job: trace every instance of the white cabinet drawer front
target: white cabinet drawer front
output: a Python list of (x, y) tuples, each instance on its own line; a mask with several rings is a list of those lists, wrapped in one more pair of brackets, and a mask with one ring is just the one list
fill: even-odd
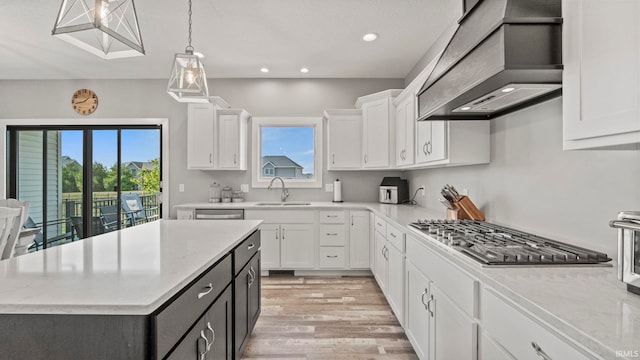
[(486, 334), (481, 335), (479, 341), (479, 360), (516, 360), (503, 349), (498, 345)]
[(320, 211), (320, 223), (328, 224), (337, 223), (341, 223), (339, 224), (345, 223), (345, 211)]
[(245, 210), (245, 219), (254, 220), (262, 220), (266, 223), (279, 224), (283, 223), (292, 224), (297, 224), (301, 223), (308, 224), (315, 223), (316, 219), (317, 211), (309, 210), (252, 210)]
[(492, 290), (483, 289), (481, 296), (481, 318), (482, 328), (500, 345), (516, 358), (520, 360), (538, 360), (543, 357), (539, 356), (531, 344), (536, 343), (549, 359), (568, 359), (577, 360), (590, 358), (580, 352), (569, 344), (558, 338), (531, 318), (497, 296)]
[(386, 228), (387, 226), (386, 221), (385, 221), (380, 217), (376, 215), (374, 218), (374, 226), (375, 230), (379, 232), (386, 237)]
[(411, 236), (407, 236), (406, 247), (407, 260), (412, 262), (420, 271), (434, 282), (445, 293), (468, 315), (472, 317), (477, 316), (477, 308), (475, 304), (477, 303), (478, 284), (475, 280), (458, 268), (429, 249), (424, 245), (420, 244), (420, 240), (415, 239)]
[(345, 248), (341, 246), (336, 246), (324, 247), (320, 247), (319, 255), (321, 260), (319, 260), (320, 268), (343, 268), (346, 266), (345, 255)]
[(319, 226), (319, 242), (320, 246), (344, 246), (346, 242), (345, 239), (345, 225), (328, 225), (324, 224)]
[(388, 241), (392, 243), (395, 247), (403, 253), (405, 252), (405, 236), (404, 232), (389, 224), (387, 224), (386, 231), (386, 237)]

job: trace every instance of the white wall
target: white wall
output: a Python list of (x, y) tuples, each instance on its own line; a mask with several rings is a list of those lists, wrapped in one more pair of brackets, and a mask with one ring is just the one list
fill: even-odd
[(426, 185), (427, 191), (426, 198), (419, 198), (419, 205), (439, 210), (445, 215), (444, 207), (439, 203), (439, 191), (445, 183), (453, 184), (458, 190), (469, 189), (470, 197), (487, 216), (487, 220), (553, 238), (579, 244), (615, 255), (616, 247), (616, 231), (608, 227), (608, 222), (616, 217), (618, 210), (640, 210), (640, 151), (612, 151), (598, 150), (562, 151), (562, 99), (558, 98), (491, 121), (491, 163), (487, 165), (412, 171), (407, 174), (412, 192), (421, 184)]
[[(79, 123), (88, 118), (168, 118), (170, 131), (170, 167), (169, 172), (171, 188), (169, 192), (171, 209), (176, 204), (205, 201), (208, 197), (208, 185), (214, 179), (224, 185), (230, 185), (236, 188), (242, 183), (250, 184), (250, 172), (195, 171), (186, 169), (187, 105), (175, 102), (166, 93), (166, 80), (61, 80), (39, 81), (12, 81), (0, 80), (0, 119), (57, 119), (64, 118), (77, 119)], [(404, 79), (209, 79), (209, 88), (212, 95), (220, 96), (234, 107), (245, 108), (254, 116), (322, 116), (324, 108), (353, 108), (357, 97), (392, 88), (403, 88)], [(345, 172), (330, 172), (324, 171), (324, 183), (331, 183), (339, 177), (343, 184), (343, 198), (347, 201), (377, 201), (377, 188), (383, 176), (398, 176), (398, 172), (367, 172), (363, 173)], [(81, 88), (89, 88), (95, 91), (100, 99), (97, 111), (92, 115), (85, 117), (75, 114), (69, 102), (74, 91)], [(291, 189), (290, 200), (332, 200), (331, 194), (318, 189)], [(246, 196), (247, 200), (279, 200), (279, 193), (262, 189), (252, 189)], [(185, 185), (185, 192), (178, 192), (179, 183)], [(0, 176), (4, 176), (5, 169), (0, 169)], [(170, 216), (175, 217), (173, 209)]]

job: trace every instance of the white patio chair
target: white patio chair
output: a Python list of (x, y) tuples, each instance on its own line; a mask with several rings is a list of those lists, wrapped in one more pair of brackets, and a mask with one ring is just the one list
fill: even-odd
[(18, 235), (15, 237), (13, 232), (9, 236), (6, 244), (4, 248), (0, 248), (0, 259), (3, 260), (13, 256), (15, 247), (21, 235), (20, 233), (26, 221), (28, 214), (29, 202), (27, 201), (22, 202), (15, 199), (0, 199), (0, 207), (16, 208), (21, 209), (21, 215), (18, 221), (17, 226), (17, 231)]
[(19, 234), (20, 228), (20, 222), (23, 208), (0, 207), (0, 250), (2, 253), (2, 259), (5, 259), (4, 254), (8, 245), (11, 244), (11, 248), (8, 252), (10, 256)]

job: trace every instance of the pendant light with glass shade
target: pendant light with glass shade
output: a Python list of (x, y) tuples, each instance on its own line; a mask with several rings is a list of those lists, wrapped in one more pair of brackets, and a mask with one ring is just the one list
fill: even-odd
[(191, 44), (192, 38), (192, 1), (189, 0), (189, 27), (188, 44), (185, 49), (185, 53), (176, 53), (173, 66), (171, 72), (167, 90), (168, 94), (179, 102), (185, 102), (206, 103), (210, 102), (205, 71), (199, 56), (194, 53), (194, 49)]
[(145, 52), (133, 0), (63, 0), (51, 35), (57, 37), (104, 59), (112, 59), (144, 55)]

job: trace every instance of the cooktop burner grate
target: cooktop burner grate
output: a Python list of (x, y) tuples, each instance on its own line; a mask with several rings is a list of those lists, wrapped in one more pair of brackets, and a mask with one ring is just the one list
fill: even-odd
[(469, 220), (419, 220), (410, 225), (443, 243), (486, 265), (566, 265), (595, 264), (605, 263), (611, 260), (606, 254), (560, 242), (506, 227), (481, 221)]

